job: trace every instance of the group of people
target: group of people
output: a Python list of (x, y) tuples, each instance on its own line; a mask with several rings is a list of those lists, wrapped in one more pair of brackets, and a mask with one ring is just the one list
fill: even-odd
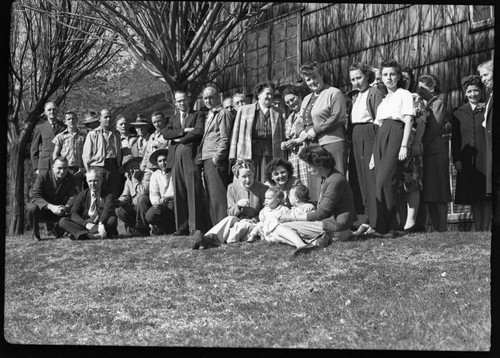
[[(36, 127), (31, 147), (32, 164), (37, 176), (27, 208), (29, 222), (35, 238), (40, 241), (39, 222), (44, 221), (57, 238), (67, 232), (72, 240), (117, 236), (117, 224), (120, 219), (129, 235), (192, 235), (195, 239), (194, 249), (217, 247), (224, 243), (263, 240), (293, 245), (298, 254), (326, 246), (332, 241), (361, 235), (388, 236), (426, 230), (426, 217), (419, 208), (427, 207), (434, 230), (447, 231), (447, 204), (450, 200), (448, 139), (451, 132), (453, 162), (458, 173), (455, 202), (471, 205), (477, 230), (488, 230), (491, 214), (491, 146), (492, 90), (484, 103), (483, 87), (493, 88), (493, 61), (488, 61), (478, 66), (479, 75), (466, 76), (461, 84), (468, 103), (454, 110), (450, 122), (440, 95), (440, 83), (436, 76), (429, 74), (418, 76), (416, 90), (412, 71), (389, 58), (376, 69), (363, 63), (355, 63), (350, 66), (351, 91), (346, 94), (325, 82), (320, 64), (313, 62), (301, 65), (301, 76), (311, 93), (304, 94), (305, 87), (288, 86), (281, 97), (289, 112), (287, 119), (272, 82), (258, 84), (254, 91), (255, 103), (248, 104), (244, 93), (223, 100), (216, 83), (208, 83), (202, 91), (203, 110), (192, 111), (188, 93), (180, 90), (174, 93), (176, 112), (169, 119), (161, 112), (152, 113), (151, 121), (141, 114), (130, 124), (123, 115), (112, 120), (109, 109), (102, 110), (99, 117), (88, 115), (81, 123), (89, 127), (86, 134), (77, 128), (77, 114), (72, 111), (64, 112), (64, 123), (57, 121), (57, 106), (51, 102), (46, 104), (44, 113), (47, 119)], [(360, 193), (358, 205), (354, 193)]]

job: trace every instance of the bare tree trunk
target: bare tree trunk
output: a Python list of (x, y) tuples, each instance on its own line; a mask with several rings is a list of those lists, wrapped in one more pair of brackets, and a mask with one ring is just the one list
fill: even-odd
[[(8, 180), (9, 186), (7, 190), (10, 199), (9, 216), (9, 235), (24, 234), (25, 212), (25, 160), (27, 155), (28, 141), (30, 140), (35, 127), (38, 121), (33, 118), (29, 118), (27, 127), (20, 135), (19, 139), (11, 144), (9, 148)], [(29, 117), (35, 117), (32, 113)]]

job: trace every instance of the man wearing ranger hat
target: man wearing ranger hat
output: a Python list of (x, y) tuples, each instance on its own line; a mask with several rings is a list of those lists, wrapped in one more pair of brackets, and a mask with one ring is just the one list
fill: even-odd
[(149, 227), (146, 218), (146, 213), (151, 206), (149, 198), (149, 180), (144, 179), (144, 172), (139, 169), (142, 158), (131, 155), (126, 155), (123, 159), (123, 163), (119, 169), (120, 173), (124, 174), (126, 178), (123, 192), (116, 202), (118, 206), (115, 211), (117, 216), (125, 225), (126, 235), (149, 235)]
[(170, 169), (167, 168), (168, 149), (161, 148), (153, 152), (149, 157), (150, 163), (157, 165), (159, 169), (153, 172), (150, 179), (149, 197), (152, 206), (146, 214), (146, 219), (150, 226), (150, 231), (151, 235), (156, 235), (168, 233), (172, 233), (176, 228), (174, 208), (174, 190), (173, 181)]
[(141, 114), (138, 114), (136, 121), (130, 123), (136, 130), (138, 136), (136, 141), (131, 147), (131, 151), (133, 156), (139, 157), (143, 157), (145, 153), (146, 146), (150, 136), (148, 129), (149, 129), (150, 125), (145, 116)]

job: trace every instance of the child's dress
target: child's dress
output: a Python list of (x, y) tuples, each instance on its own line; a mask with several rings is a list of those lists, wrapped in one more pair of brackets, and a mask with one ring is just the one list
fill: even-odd
[(265, 207), (260, 211), (259, 216), (259, 222), (251, 231), (250, 235), (260, 235), (262, 240), (270, 242), (277, 242), (276, 238), (274, 237), (273, 233), (276, 228), (280, 223), (279, 218), (290, 211), (286, 206), (280, 205), (274, 209), (272, 209)]

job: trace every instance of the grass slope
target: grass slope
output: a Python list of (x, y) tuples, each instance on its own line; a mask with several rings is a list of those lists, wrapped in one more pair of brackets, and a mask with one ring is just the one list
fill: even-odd
[(191, 251), (192, 238), (157, 237), (75, 242), (66, 238), (35, 243), (25, 237), (7, 237), (5, 271), (5, 338), (9, 343), (38, 344), (238, 347), (439, 350), (488, 350), (490, 346), (490, 234), (455, 233), (415, 235), (394, 239), (374, 239), (363, 241), (335, 243), (326, 248), (296, 259), (291, 259), (292, 247), (264, 243), (224, 245), (221, 249)]

